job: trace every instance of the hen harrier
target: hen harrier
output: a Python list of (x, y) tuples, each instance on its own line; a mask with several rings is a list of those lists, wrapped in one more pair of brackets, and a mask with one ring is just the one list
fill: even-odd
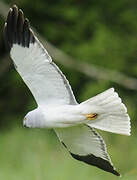
[(127, 113), (127, 109), (116, 92), (111, 88), (102, 93), (95, 96), (79, 104), (77, 102), (67, 79), (53, 61), (46, 50), (34, 34), (30, 27), (28, 19), (24, 18), (24, 14), (15, 4), (9, 11), (7, 19), (4, 28), (4, 34), (5, 42), (16, 69), (31, 91), (37, 103), (38, 107), (32, 111), (27, 113), (24, 119), (24, 126), (31, 128), (54, 128), (55, 131), (60, 141), (73, 157), (78, 160), (97, 167), (114, 174), (118, 176), (120, 175), (113, 166), (107, 151), (106, 146), (101, 136), (96, 132), (94, 128), (100, 129), (106, 131), (126, 135), (130, 135), (130, 119)]

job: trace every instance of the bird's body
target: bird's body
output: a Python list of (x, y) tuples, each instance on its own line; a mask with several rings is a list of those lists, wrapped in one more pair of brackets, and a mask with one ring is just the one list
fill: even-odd
[[(58, 106), (54, 105), (56, 106), (43, 106), (36, 109), (28, 113), (27, 118), (26, 118), (28, 122), (26, 122), (27, 123), (27, 127), (38, 128), (61, 128), (70, 127), (75, 125), (80, 124), (85, 122), (86, 118), (83, 114), (80, 113), (80, 108), (79, 110), (78, 105), (62, 105)], [(29, 116), (31, 117), (29, 121)], [(25, 121), (24, 120), (24, 125), (25, 125)]]
[(106, 146), (101, 136), (96, 132), (94, 128), (110, 132), (127, 135), (130, 135), (130, 119), (127, 113), (127, 109), (116, 92), (111, 88), (79, 104), (77, 102), (68, 81), (61, 71), (53, 61), (46, 50), (42, 45), (34, 34), (29, 25), (29, 21), (25, 19), (22, 10), (18, 9), (15, 4), (9, 11), (6, 23), (5, 22), (4, 33), (5, 43), (9, 51), (15, 67), (18, 72), (32, 93), (37, 103), (38, 107), (32, 111), (27, 113), (24, 119), (24, 126), (32, 128), (53, 128), (61, 142), (73, 157), (74, 158), (87, 164), (96, 166), (104, 170), (112, 173), (118, 176), (120, 175), (114, 168), (107, 151)]

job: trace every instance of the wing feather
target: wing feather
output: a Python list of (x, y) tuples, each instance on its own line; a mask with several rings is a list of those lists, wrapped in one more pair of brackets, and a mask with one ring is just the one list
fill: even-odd
[(34, 34), (30, 27), (28, 19), (24, 18), (23, 12), (14, 5), (9, 11), (6, 23), (4, 29), (4, 35), (5, 43), (7, 47), (10, 52), (10, 55), (15, 65), (16, 69), (20, 75), (31, 91), (39, 106), (46, 103), (46, 105), (53, 104), (75, 104), (77, 103), (74, 96), (71, 88), (66, 78), (57, 66), (52, 60), (45, 48), (42, 45)]
[(102, 169), (105, 171), (110, 172), (118, 176), (120, 176), (120, 175), (115, 169), (107, 152), (106, 146), (105, 143), (100, 135), (92, 128), (85, 125), (81, 125), (81, 126), (72, 127), (61, 129), (55, 129), (55, 131), (59, 139), (72, 156), (74, 158), (80, 161), (82, 161), (90, 165), (92, 165)]

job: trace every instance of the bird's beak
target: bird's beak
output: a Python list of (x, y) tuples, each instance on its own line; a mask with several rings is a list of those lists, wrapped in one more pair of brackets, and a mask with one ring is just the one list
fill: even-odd
[(23, 123), (23, 127), (26, 128), (27, 128), (26, 123), (26, 118), (24, 118)]

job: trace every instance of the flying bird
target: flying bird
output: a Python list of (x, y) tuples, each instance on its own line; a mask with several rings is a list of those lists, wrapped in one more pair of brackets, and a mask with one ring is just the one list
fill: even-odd
[(11, 58), (13, 61), (15, 68), (32, 93), (37, 103), (37, 108), (32, 111), (28, 112), (24, 119), (23, 123), (25, 127), (34, 128), (53, 128), (55, 131), (60, 141), (69, 152), (73, 158), (86, 163), (100, 168), (105, 171), (113, 173), (114, 175), (121, 176), (114, 167), (108, 154), (105, 143), (101, 136), (96, 132), (95, 128), (106, 131), (126, 135), (130, 135), (130, 119), (127, 113), (127, 109), (116, 92), (111, 88), (79, 104), (76, 100), (68, 81), (57, 65), (52, 60), (46, 49), (43, 46), (34, 34), (29, 24), (29, 20), (25, 18), (22, 10), (15, 5), (11, 8), (10, 8), (4, 28), (4, 37), (6, 46), (10, 53)]

